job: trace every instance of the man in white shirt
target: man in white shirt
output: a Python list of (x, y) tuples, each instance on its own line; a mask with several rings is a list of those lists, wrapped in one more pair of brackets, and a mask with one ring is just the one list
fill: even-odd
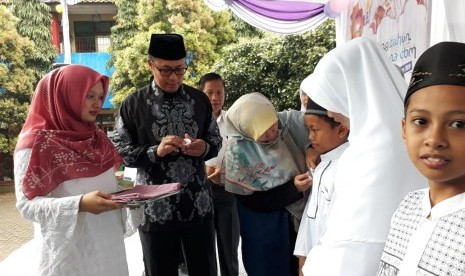
[(238, 255), (239, 233), (239, 222), (237, 213), (236, 200), (233, 194), (224, 190), (224, 155), (226, 148), (226, 132), (225, 111), (222, 110), (225, 99), (225, 83), (221, 76), (215, 73), (208, 73), (201, 77), (199, 84), (199, 89), (203, 91), (208, 97), (212, 106), (213, 114), (216, 119), (223, 140), (223, 144), (216, 158), (213, 158), (205, 162), (208, 179), (211, 184), (213, 194), (214, 214), (214, 220), (221, 275), (223, 276), (238, 275)]

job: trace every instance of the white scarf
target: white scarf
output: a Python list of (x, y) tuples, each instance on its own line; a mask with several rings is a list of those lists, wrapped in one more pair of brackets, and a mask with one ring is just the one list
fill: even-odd
[(350, 119), (349, 147), (340, 157), (335, 178), (335, 191), (334, 200), (328, 218), (326, 231), (321, 239), (325, 242), (350, 241), (384, 243), (390, 227), (390, 218), (400, 202), (408, 191), (426, 187), (427, 182), (416, 170), (409, 159), (401, 137), (401, 120), (403, 116), (403, 98), (408, 87), (393, 64), (375, 42), (365, 38), (358, 38), (346, 43), (327, 54), (318, 64), (313, 73), (304, 83), (312, 89), (304, 89), (315, 102), (330, 111), (341, 113)]

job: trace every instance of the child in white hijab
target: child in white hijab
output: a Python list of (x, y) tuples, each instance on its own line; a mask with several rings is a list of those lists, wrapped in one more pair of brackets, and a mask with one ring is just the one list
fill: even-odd
[[(311, 99), (329, 111), (328, 115), (348, 126), (350, 121), (349, 146), (340, 158), (335, 176), (333, 202), (328, 216), (326, 229), (317, 245), (310, 252), (303, 268), (304, 275), (345, 275), (375, 275), (378, 264), (388, 232), (390, 219), (397, 206), (408, 191), (426, 186), (425, 180), (418, 174), (409, 161), (404, 145), (402, 144), (400, 123), (403, 113), (403, 101), (406, 89), (406, 83), (383, 51), (375, 42), (365, 38), (357, 38), (333, 50), (323, 57), (306, 83), (311, 89), (307, 90)], [(344, 117), (349, 120), (342, 122)]]

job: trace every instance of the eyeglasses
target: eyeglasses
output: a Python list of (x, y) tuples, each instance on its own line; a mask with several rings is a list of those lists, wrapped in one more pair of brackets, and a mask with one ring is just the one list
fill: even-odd
[(178, 76), (181, 76), (185, 74), (187, 70), (187, 67), (180, 67), (172, 69), (170, 68), (158, 68), (157, 66), (153, 65), (160, 73), (160, 75), (165, 76), (171, 76), (172, 74), (173, 73)]

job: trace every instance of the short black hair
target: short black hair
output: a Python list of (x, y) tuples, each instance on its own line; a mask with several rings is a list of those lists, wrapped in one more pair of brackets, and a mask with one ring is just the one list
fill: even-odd
[(335, 119), (326, 115), (320, 114), (318, 114), (308, 113), (304, 115), (306, 116), (310, 116), (310, 115), (319, 117), (323, 119), (324, 119), (324, 121), (328, 123), (332, 129), (342, 124), (334, 120)]
[(223, 79), (219, 74), (212, 72), (211, 72), (202, 76), (199, 81), (199, 89), (203, 91), (204, 87), (205, 89), (205, 84), (210, 81), (219, 80), (222, 82), (224, 87), (225, 87), (225, 83)]

